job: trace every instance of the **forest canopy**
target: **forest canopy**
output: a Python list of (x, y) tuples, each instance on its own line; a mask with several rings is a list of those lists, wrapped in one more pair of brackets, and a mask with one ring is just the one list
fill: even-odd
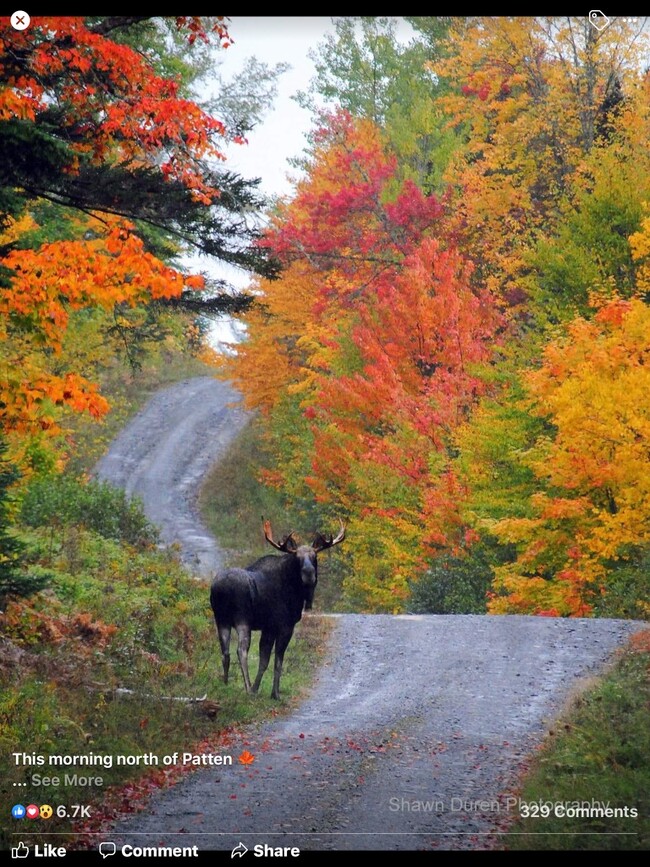
[(317, 74), (298, 101), (314, 107), (314, 127), (294, 196), (276, 209), (262, 243), (284, 266), (280, 280), (256, 280), (257, 303), (242, 315), (248, 336), (224, 365), (252, 407), (263, 413), (267, 458), (260, 475), (267, 484), (322, 518), (344, 515), (356, 545), (348, 547), (342, 593), (347, 604), (375, 611), (399, 611), (421, 603), (427, 610), (450, 611), (466, 589), (472, 605), (497, 613), (568, 615), (648, 613), (647, 532), (650, 510), (648, 363), (649, 356), (650, 84), (646, 20), (617, 18), (600, 31), (585, 18), (488, 17), (410, 18), (411, 39), (398, 39), (395, 18), (341, 18), (313, 55)]

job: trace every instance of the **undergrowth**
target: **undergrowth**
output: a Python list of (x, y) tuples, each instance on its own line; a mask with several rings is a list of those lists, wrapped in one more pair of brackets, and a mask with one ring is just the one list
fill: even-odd
[[(523, 802), (547, 805), (549, 817), (539, 816), (518, 819), (509, 829), (510, 833), (504, 844), (508, 849), (543, 850), (648, 850), (650, 843), (650, 629), (635, 635), (610, 672), (592, 689), (580, 695), (567, 715), (553, 729), (522, 786), (519, 796)], [(577, 815), (566, 812), (578, 809)]]
[[(231, 666), (231, 683), (226, 687), (221, 680), (220, 656), (209, 603), (208, 586), (187, 574), (172, 553), (158, 550), (151, 541), (129, 544), (71, 524), (53, 538), (47, 527), (34, 527), (23, 534), (31, 562), (50, 573), (49, 588), (29, 598), (10, 600), (0, 618), (0, 786), (4, 803), (66, 805), (90, 805), (94, 814), (102, 813), (106, 790), (136, 780), (148, 771), (146, 766), (59, 768), (32, 764), (13, 754), (56, 755), (165, 755), (190, 750), (195, 743), (214, 740), (216, 745), (227, 731), (236, 756), (238, 727), (290, 708), (309, 684), (326, 626), (318, 617), (305, 618), (299, 626), (285, 658), (281, 704), (270, 700), (271, 676), (268, 671), (258, 696), (246, 696), (238, 666)], [(7, 831), (18, 830), (28, 843), (30, 831), (38, 831), (38, 824), (9, 818), (4, 824), (2, 848), (8, 848)], [(102, 776), (103, 786), (82, 787), (65, 783), (75, 771), (84, 776)], [(34, 785), (34, 774), (60, 776), (60, 785), (53, 789)], [(55, 816), (48, 823), (48, 832), (70, 832), (72, 821)], [(255, 670), (257, 652), (251, 652), (251, 670)], [(128, 809), (128, 794), (120, 801), (121, 809)]]

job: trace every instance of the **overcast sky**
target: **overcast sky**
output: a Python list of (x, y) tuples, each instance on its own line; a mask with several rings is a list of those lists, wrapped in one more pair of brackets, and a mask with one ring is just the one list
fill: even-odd
[(310, 112), (301, 108), (291, 98), (298, 90), (306, 88), (315, 70), (307, 55), (310, 48), (314, 48), (327, 32), (334, 30), (329, 17), (243, 17), (233, 16), (229, 22), (229, 31), (235, 43), (223, 53), (223, 63), (219, 66), (224, 78), (228, 78), (241, 69), (247, 57), (254, 56), (270, 65), (286, 61), (292, 68), (278, 80), (278, 96), (272, 109), (263, 122), (248, 135), (248, 145), (231, 148), (227, 166), (247, 177), (258, 176), (262, 178), (261, 187), (265, 193), (284, 196), (292, 191), (286, 175), (294, 170), (287, 164), (287, 159), (300, 155), (305, 145), (304, 135), (310, 127)]
[[(222, 53), (223, 62), (220, 68), (225, 79), (241, 69), (247, 57), (253, 55), (270, 65), (286, 61), (292, 68), (280, 77), (278, 84), (278, 96), (273, 107), (263, 122), (248, 137), (249, 145), (234, 149), (229, 155), (228, 165), (246, 177), (257, 176), (262, 178), (262, 188), (264, 192), (275, 195), (291, 194), (292, 186), (285, 176), (296, 171), (286, 163), (288, 159), (300, 155), (306, 143), (304, 137), (311, 124), (310, 112), (299, 107), (291, 97), (299, 90), (306, 90), (316, 69), (307, 56), (310, 49), (315, 49), (327, 34), (336, 32), (331, 17), (243, 17), (235, 16), (229, 19), (228, 29), (235, 43)], [(402, 19), (398, 19), (397, 38), (408, 39), (413, 33), (412, 28)]]

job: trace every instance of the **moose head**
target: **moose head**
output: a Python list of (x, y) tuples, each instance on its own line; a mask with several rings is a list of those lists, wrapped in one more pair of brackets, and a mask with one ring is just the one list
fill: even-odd
[(295, 531), (291, 531), (281, 542), (276, 542), (273, 538), (270, 521), (266, 520), (263, 524), (265, 538), (270, 545), (281, 552), (295, 556), (299, 562), (302, 581), (305, 593), (305, 610), (310, 610), (313, 604), (313, 600), (318, 578), (317, 573), (317, 554), (345, 540), (346, 529), (341, 520), (339, 533), (335, 536), (327, 537), (320, 533), (316, 533), (311, 545), (299, 545), (295, 537)]

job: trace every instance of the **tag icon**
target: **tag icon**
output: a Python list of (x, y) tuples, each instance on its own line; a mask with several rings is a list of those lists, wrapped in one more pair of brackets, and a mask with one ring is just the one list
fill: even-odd
[(596, 9), (589, 11), (589, 21), (592, 26), (600, 32), (604, 30), (611, 22), (611, 21), (601, 10)]

